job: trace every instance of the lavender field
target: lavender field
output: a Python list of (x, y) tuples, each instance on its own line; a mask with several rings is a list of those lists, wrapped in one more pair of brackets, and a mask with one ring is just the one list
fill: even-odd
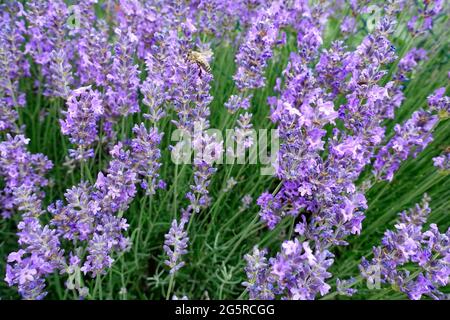
[(409, 0), (370, 1), (360, 0), (212, 0), (172, 1), (154, 0), (0, 1), (0, 300), (23, 299), (75, 300), (250, 299), (272, 300), (353, 299), (450, 299), (450, 111), (449, 8), (447, 0)]

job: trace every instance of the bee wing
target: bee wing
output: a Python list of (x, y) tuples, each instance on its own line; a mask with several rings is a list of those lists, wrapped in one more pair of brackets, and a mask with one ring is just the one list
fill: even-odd
[(204, 59), (209, 62), (210, 62), (213, 56), (213, 54), (212, 50), (208, 49), (209, 50), (202, 51), (201, 54)]

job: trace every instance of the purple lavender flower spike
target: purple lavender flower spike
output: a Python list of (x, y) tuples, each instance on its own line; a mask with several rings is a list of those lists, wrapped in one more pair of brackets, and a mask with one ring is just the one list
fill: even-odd
[(107, 115), (113, 117), (126, 116), (139, 111), (138, 99), (139, 77), (139, 72), (138, 67), (133, 60), (137, 42), (136, 36), (130, 32), (126, 32), (116, 29), (115, 31), (118, 38), (117, 42), (114, 47), (114, 53), (112, 60), (111, 70), (107, 76), (107, 85), (105, 95), (108, 108), (105, 110)]
[(343, 34), (351, 34), (356, 32), (357, 28), (357, 23), (355, 18), (351, 16), (347, 16), (343, 19), (340, 29)]
[(95, 193), (94, 198), (99, 202), (101, 207), (107, 212), (112, 212), (125, 211), (137, 192), (135, 184), (138, 182), (138, 174), (133, 168), (129, 150), (126, 150), (123, 144), (120, 142), (114, 146), (110, 153), (112, 156), (112, 160), (109, 165), (106, 176), (100, 172), (95, 183), (95, 186), (98, 191)]
[[(194, 180), (186, 197), (189, 201), (189, 205), (183, 209), (180, 223), (174, 220), (171, 228), (165, 236), (166, 240), (164, 249), (170, 258), (166, 263), (170, 266), (172, 275), (185, 264), (178, 261), (178, 256), (186, 253), (187, 241), (187, 235), (184, 230), (184, 225), (189, 221), (192, 214), (208, 207), (211, 201), (208, 189), (211, 177), (216, 170), (213, 165), (223, 151), (222, 142), (204, 132), (209, 126), (208, 118), (210, 113), (209, 105), (213, 99), (209, 92), (212, 75), (196, 63), (187, 58), (188, 50), (192, 50), (193, 46), (189, 41), (189, 31), (185, 31), (181, 34), (171, 31), (166, 33), (165, 44), (155, 49), (153, 53), (148, 56), (146, 61), (148, 70), (155, 71), (151, 77), (155, 78), (152, 90), (157, 93), (155, 101), (144, 102), (151, 108), (155, 105), (168, 101), (172, 103), (174, 109), (178, 115), (178, 119), (171, 121), (178, 129), (193, 135), (192, 146), (194, 153), (193, 171), (194, 169)], [(178, 249), (173, 242), (176, 236), (186, 239), (181, 241), (180, 255)], [(161, 79), (169, 79), (169, 84), (163, 84)], [(170, 245), (175, 245), (172, 252)], [(170, 50), (166, 45), (171, 45)], [(164, 87), (166, 92), (163, 96)], [(150, 88), (146, 86), (144, 90)]]
[(79, 185), (68, 189), (65, 194), (67, 204), (65, 207), (62, 201), (58, 201), (48, 207), (48, 210), (53, 216), (51, 223), (58, 231), (58, 232), (62, 238), (70, 240), (79, 240), (83, 241), (89, 239), (95, 229), (97, 215), (101, 209), (98, 205), (98, 203), (91, 198), (92, 191), (87, 183), (82, 183)]
[(145, 186), (146, 193), (149, 195), (153, 195), (157, 189), (161, 187), (161, 181), (159, 178), (159, 169), (162, 164), (158, 161), (161, 157), (161, 151), (159, 150), (159, 146), (163, 134), (158, 132), (158, 128), (154, 127), (149, 130), (145, 128), (144, 123), (139, 126), (136, 125), (133, 129), (135, 136), (131, 143), (131, 148), (133, 153), (134, 165), (137, 169), (137, 172), (142, 180), (141, 186)]
[(266, 257), (267, 253), (267, 249), (261, 250), (254, 246), (252, 254), (247, 254), (243, 257), (247, 263), (245, 270), (247, 276), (247, 280), (243, 284), (246, 288), (249, 293), (249, 298), (252, 300), (269, 300), (274, 299), (275, 296), (273, 291), (273, 287), (270, 283), (269, 279), (270, 275), (270, 271), (269, 264)]
[(449, 98), (444, 96), (445, 90), (442, 88), (437, 90), (431, 95), (428, 98), (429, 111), (421, 110), (417, 111), (412, 114), (411, 118), (401, 125), (397, 124), (394, 129), (395, 133), (394, 137), (384, 146), (380, 150), (376, 156), (374, 164), (374, 174), (380, 179), (391, 181), (395, 172), (399, 169), (401, 163), (410, 157), (415, 157), (433, 140), (432, 133), (440, 118), (446, 119), (450, 104)]
[(19, 133), (22, 129), (15, 123), (18, 118), (18, 108), (25, 106), (25, 94), (19, 91), (19, 78), (25, 76), (29, 76), (29, 64), (22, 49), (21, 49), (25, 41), (26, 29), (24, 21), (21, 17), (23, 16), (23, 8), (21, 4), (12, 2), (0, 5), (0, 75), (0, 132), (12, 132)]
[(23, 247), (16, 252), (9, 253), (5, 279), (9, 286), (16, 285), (21, 296), (25, 299), (41, 299), (45, 297), (45, 277), (57, 270), (64, 264), (64, 252), (60, 247), (60, 242), (55, 230), (51, 230), (48, 226), (42, 226), (39, 220), (39, 215), (42, 213), (40, 200), (34, 196), (30, 189), (25, 186), (19, 188), (20, 196), (16, 200), (19, 210), (26, 210), (30, 209), (33, 211), (24, 211), (24, 218), (18, 225), (19, 246)]
[(64, 100), (68, 99), (71, 92), (70, 87), (74, 84), (74, 79), (72, 75), (71, 66), (69, 63), (68, 58), (65, 51), (61, 49), (57, 50), (53, 50), (50, 55), (49, 70), (50, 74), (49, 77), (49, 83), (46, 83), (46, 89), (44, 92), (45, 95), (53, 97), (60, 97), (64, 99)]
[(270, 271), (274, 281), (275, 292), (289, 299), (298, 300), (309, 300), (314, 299), (317, 294), (324, 295), (328, 293), (331, 287), (325, 281), (332, 276), (327, 270), (333, 262), (333, 255), (327, 250), (321, 250), (318, 248), (314, 251), (310, 247), (308, 242), (300, 242), (297, 238), (292, 241), (285, 241), (282, 245), (282, 251), (274, 258), (270, 259)]
[(190, 185), (190, 190), (186, 195), (190, 202), (190, 203), (183, 216), (185, 220), (189, 219), (191, 213), (197, 213), (206, 208), (210, 205), (211, 200), (208, 189), (212, 175), (216, 172), (217, 169), (213, 167), (213, 163), (219, 159), (220, 159), (223, 152), (223, 145), (222, 141), (217, 141), (216, 137), (203, 132), (200, 132), (195, 135), (193, 140), (194, 158), (193, 162), (194, 168), (194, 184)]
[(179, 223), (175, 220), (173, 220), (169, 232), (165, 236), (165, 240), (163, 248), (167, 255), (169, 259), (165, 261), (165, 264), (170, 267), (170, 273), (173, 274), (186, 264), (185, 262), (180, 260), (182, 255), (184, 255), (188, 252), (186, 250), (189, 239), (185, 230), (184, 231), (185, 222), (187, 222), (183, 220)]
[(265, 11), (263, 10), (259, 16), (255, 18), (254, 23), (249, 31), (243, 44), (242, 44), (236, 57), (238, 68), (234, 77), (236, 85), (239, 90), (249, 90), (263, 87), (265, 82), (264, 74), (264, 70), (267, 65), (267, 62), (272, 55), (272, 48), (278, 36), (278, 31), (271, 16), (269, 11)]
[(149, 108), (148, 113), (143, 114), (145, 118), (150, 120), (152, 123), (156, 123), (160, 120), (165, 116), (165, 112), (163, 108), (164, 103), (168, 100), (168, 96), (165, 91), (165, 87), (161, 79), (155, 79), (152, 77), (148, 77), (146, 81), (141, 85), (141, 91), (144, 95), (143, 102)]
[(18, 189), (23, 186), (39, 199), (43, 199), (43, 194), (39, 189), (48, 184), (48, 180), (45, 178), (45, 174), (52, 168), (53, 164), (43, 154), (32, 154), (25, 148), (30, 141), (22, 135), (17, 135), (13, 137), (7, 133), (5, 141), (0, 142), (0, 176), (4, 178), (5, 186), (1, 193), (2, 195), (2, 216), (6, 218), (11, 216), (12, 212), (15, 207), (14, 201)]
[(91, 273), (93, 278), (94, 277), (100, 274), (104, 274), (107, 268), (111, 267), (114, 260), (109, 256), (111, 249), (111, 244), (106, 234), (100, 235), (98, 233), (94, 233), (94, 234), (88, 245), (88, 254), (86, 260), (80, 270), (85, 274)]
[(12, 132), (19, 133), (19, 129), (16, 122), (19, 116), (17, 111), (6, 103), (4, 97), (0, 95), (0, 132)]
[(77, 46), (77, 53), (79, 57), (76, 62), (77, 64), (76, 72), (80, 80), (81, 85), (85, 86), (90, 85), (105, 86), (107, 83), (107, 76), (111, 67), (112, 47), (108, 40), (109, 26), (104, 20), (99, 20), (97, 23), (97, 28), (90, 25), (80, 34)]
[(64, 60), (71, 58), (73, 52), (69, 42), (64, 41), (64, 37), (68, 31), (67, 19), (69, 14), (67, 6), (64, 1), (58, 0), (49, 2), (36, 0), (34, 1), (27, 1), (24, 13), (28, 25), (27, 32), (29, 39), (24, 50), (31, 56), (35, 63), (41, 66), (41, 72), (47, 83), (52, 83), (52, 74), (55, 68), (60, 68), (55, 64), (56, 60), (52, 61), (52, 52), (63, 51), (65, 55)]
[(90, 86), (86, 87), (82, 87), (72, 91), (67, 101), (68, 110), (63, 112), (65, 119), (60, 120), (62, 134), (70, 136), (70, 142), (77, 146), (77, 149), (69, 151), (73, 158), (83, 161), (88, 159), (85, 157), (93, 156), (92, 146), (95, 141), (98, 140), (98, 133), (97, 124), (100, 118), (103, 114), (103, 102), (100, 94), (98, 91), (92, 90)]
[(418, 6), (417, 16), (416, 14), (408, 21), (407, 25), (408, 31), (415, 35), (427, 32), (433, 28), (433, 19), (443, 10), (444, 4), (444, 0), (440, 0), (432, 1), (424, 0), (420, 2), (422, 2), (422, 6)]

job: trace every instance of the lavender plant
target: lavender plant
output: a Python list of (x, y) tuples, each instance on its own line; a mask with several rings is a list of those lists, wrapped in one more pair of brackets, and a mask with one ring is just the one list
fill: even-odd
[[(236, 0), (232, 1), (86, 0), (69, 5), (64, 1), (10, 1), (0, 4), (0, 250), (0, 299), (336, 299), (447, 299), (449, 278), (449, 119), (448, 4), (444, 1), (382, 1)], [(279, 142), (264, 148), (264, 141)]]

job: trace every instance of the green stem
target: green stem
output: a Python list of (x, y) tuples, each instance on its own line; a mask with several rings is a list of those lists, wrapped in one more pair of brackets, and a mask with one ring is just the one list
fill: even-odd
[(171, 293), (173, 289), (174, 283), (174, 274), (173, 272), (170, 276), (169, 285), (166, 295), (166, 300), (170, 300)]

